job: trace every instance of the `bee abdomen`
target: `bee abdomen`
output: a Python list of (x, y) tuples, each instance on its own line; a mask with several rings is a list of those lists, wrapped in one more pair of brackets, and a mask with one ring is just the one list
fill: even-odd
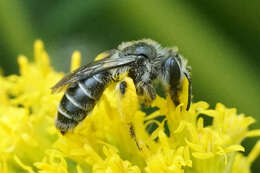
[(87, 116), (87, 114), (91, 112), (99, 99), (110, 80), (110, 75), (107, 73), (100, 73), (102, 74), (97, 74), (91, 77), (84, 80), (78, 82), (76, 86), (71, 87), (67, 89), (60, 103), (58, 111), (58, 116), (56, 122), (56, 127), (64, 134), (67, 130), (72, 129), (81, 121)]

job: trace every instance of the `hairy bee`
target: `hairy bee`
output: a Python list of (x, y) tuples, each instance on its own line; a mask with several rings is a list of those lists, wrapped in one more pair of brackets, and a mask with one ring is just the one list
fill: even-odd
[[(189, 68), (187, 65), (187, 61), (174, 49), (161, 47), (157, 42), (147, 39), (138, 41), (124, 42), (119, 45), (117, 49), (110, 50), (105, 58), (88, 64), (81, 67), (69, 74), (68, 74), (55, 85), (51, 88), (53, 92), (58, 91), (62, 88), (67, 87), (66, 91), (59, 104), (56, 122), (56, 126), (61, 132), (63, 134), (76, 126), (91, 112), (101, 96), (106, 87), (112, 82), (118, 82), (118, 76), (123, 73), (127, 73), (129, 77), (133, 79), (136, 89), (138, 95), (144, 98), (146, 102), (150, 102), (155, 99), (156, 93), (152, 82), (156, 80), (162, 81), (166, 89), (170, 94), (173, 102), (176, 106), (180, 104), (179, 97), (179, 92), (182, 87), (184, 78), (187, 78), (189, 83), (188, 90), (187, 110), (189, 109), (191, 101), (191, 82)], [(121, 92), (124, 92), (124, 85), (122, 83)]]

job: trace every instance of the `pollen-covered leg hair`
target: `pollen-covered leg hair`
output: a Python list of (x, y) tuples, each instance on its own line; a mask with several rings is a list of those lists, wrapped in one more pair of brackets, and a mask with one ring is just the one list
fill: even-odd
[(144, 101), (146, 104), (150, 104), (156, 97), (156, 92), (152, 85), (150, 84), (148, 84), (143, 82), (139, 82), (136, 87), (137, 93), (137, 94), (142, 96), (144, 97)]

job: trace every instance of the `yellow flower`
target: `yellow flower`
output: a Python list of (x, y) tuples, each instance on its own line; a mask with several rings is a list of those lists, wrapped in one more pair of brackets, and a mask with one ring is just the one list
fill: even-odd
[[(194, 173), (223, 172), (227, 173), (244, 172), (250, 172), (250, 165), (260, 153), (260, 141), (247, 157), (239, 153), (245, 150), (240, 144), (243, 139), (260, 135), (260, 130), (248, 130), (249, 125), (255, 120), (242, 114), (237, 114), (236, 109), (230, 109), (219, 103), (215, 109), (209, 109), (209, 105), (205, 102), (193, 103), (189, 111), (182, 111), (185, 103), (175, 107), (168, 96), (164, 98), (157, 96), (149, 111), (143, 111), (140, 106), (133, 81), (125, 75), (121, 76), (121, 80), (127, 83), (126, 93), (122, 95), (118, 89), (118, 84), (112, 84), (105, 90), (103, 95), (91, 114), (71, 132), (63, 136), (55, 129), (54, 122), (58, 104), (62, 94), (51, 95), (50, 87), (60, 79), (63, 74), (55, 72), (50, 65), (49, 59), (41, 41), (36, 41), (34, 47), (34, 62), (30, 63), (25, 56), (19, 56), (20, 75), (13, 75), (6, 77), (0, 76), (0, 173), (19, 172), (61, 173), (74, 172), (119, 173), (123, 172), (136, 173), (146, 172), (150, 173), (171, 172), (176, 173), (187, 172)], [(77, 68), (80, 64), (80, 53), (76, 51), (73, 55), (71, 69)], [(209, 117), (213, 119), (212, 123), (205, 125), (203, 117)], [(185, 99), (187, 95), (184, 88), (181, 98)], [(102, 58), (102, 53), (97, 59)]]

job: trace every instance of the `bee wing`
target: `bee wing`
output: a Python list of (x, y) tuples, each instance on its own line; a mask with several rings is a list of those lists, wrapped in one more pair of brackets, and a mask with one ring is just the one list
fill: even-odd
[(92, 76), (98, 73), (111, 69), (123, 66), (125, 66), (132, 63), (136, 61), (136, 59), (137, 58), (129, 56), (131, 57), (115, 58), (109, 58), (112, 56), (108, 56), (110, 57), (106, 58), (96, 61), (93, 62), (83, 66), (70, 73), (66, 75), (57, 83), (51, 88), (52, 90), (52, 92), (58, 92), (64, 88), (65, 88), (68, 86), (75, 84), (76, 82)]

